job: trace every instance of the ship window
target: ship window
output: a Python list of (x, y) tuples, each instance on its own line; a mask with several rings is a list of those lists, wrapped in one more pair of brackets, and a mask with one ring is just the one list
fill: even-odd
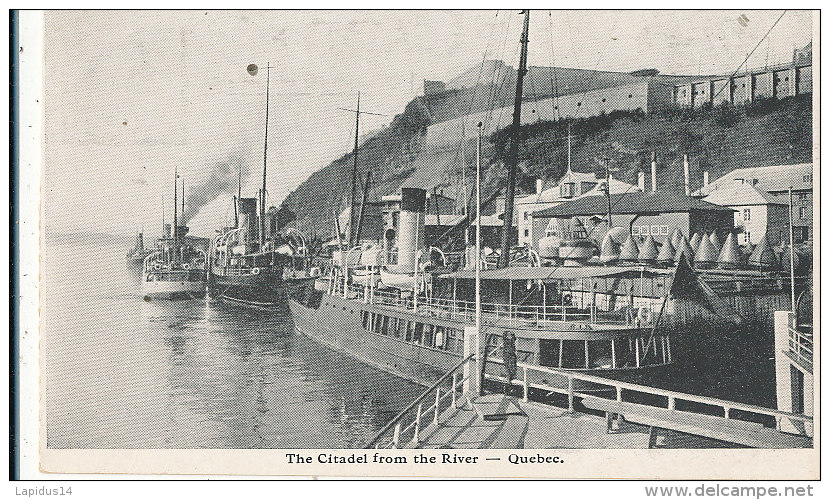
[(418, 322), (415, 323), (414, 332), (411, 341), (416, 343), (420, 343), (423, 335), (424, 325), (421, 323), (416, 323)]
[(443, 348), (446, 344), (445, 339), (445, 327), (441, 326), (435, 326), (435, 346), (439, 348)]
[(801, 219), (805, 219), (807, 218), (806, 213), (806, 207), (799, 207), (799, 218)]
[(564, 340), (562, 343), (562, 368), (586, 368), (585, 357), (585, 341), (579, 340)]
[(660, 231), (660, 229), (659, 225), (652, 225), (651, 228), (651, 234), (654, 235), (659, 235)]
[(405, 336), (405, 341), (412, 341), (414, 333), (414, 323), (411, 321), (407, 321)]
[(591, 368), (612, 369), (612, 359), (611, 342), (608, 340), (598, 340), (594, 341), (588, 341), (589, 353), (589, 367)]
[(369, 313), (365, 311), (361, 313), (361, 315), (363, 328), (368, 331), (369, 321)]
[(380, 333), (383, 335), (388, 335), (389, 333), (389, 328), (390, 318), (386, 316), (383, 316), (383, 319)]
[(669, 230), (668, 225), (661, 225), (660, 228), (660, 235), (667, 235), (669, 234)]
[(433, 347), (435, 344), (435, 326), (431, 324), (424, 324), (424, 333), (422, 341), (423, 345), (429, 347)]
[(640, 230), (638, 226), (633, 226), (631, 231), (633, 236), (639, 236), (640, 232)]

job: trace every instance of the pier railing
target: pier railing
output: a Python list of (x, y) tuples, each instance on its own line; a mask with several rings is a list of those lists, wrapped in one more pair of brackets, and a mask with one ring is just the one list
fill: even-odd
[[(635, 311), (625, 310), (604, 311), (599, 309), (594, 301), (581, 308), (575, 305), (524, 305), (489, 303), (481, 303), (482, 314), (486, 321), (505, 320), (528, 326), (544, 327), (546, 323), (571, 321), (583, 324), (599, 324), (628, 326), (636, 323), (640, 326), (651, 326), (656, 319), (654, 304), (638, 305)], [(364, 285), (350, 284), (345, 295), (349, 298), (373, 304), (416, 311), (453, 320), (474, 321), (476, 312), (476, 302), (430, 297), (403, 297), (398, 293), (382, 290)], [(342, 281), (335, 281), (329, 288), (329, 294), (344, 296)]]
[[(475, 354), (470, 354), (446, 373), (403, 410), (399, 413), (370, 440), (366, 444), (363, 448), (398, 448), (403, 444), (409, 442), (417, 445), (420, 441), (421, 432), (429, 423), (439, 424), (442, 411), (448, 408), (457, 408), (460, 388), (467, 379), (464, 376), (464, 366), (474, 360)], [(449, 388), (445, 387), (449, 381)]]
[(813, 338), (812, 334), (797, 331), (792, 325), (788, 326), (789, 336), (789, 350), (796, 358), (799, 361), (806, 364), (806, 366), (812, 367), (813, 359)]
[[(610, 403), (634, 403), (648, 407), (686, 414), (719, 417), (728, 420), (738, 420), (751, 423), (763, 423), (763, 420), (774, 421), (776, 429), (782, 430), (782, 421), (787, 420), (803, 430), (806, 422), (812, 427), (813, 417), (808, 415), (793, 413), (765, 407), (652, 387), (590, 375), (583, 373), (552, 369), (536, 365), (531, 365), (519, 362), (517, 373), (521, 378), (510, 380), (510, 385), (522, 387), (524, 401), (528, 400), (530, 389), (536, 389), (566, 395), (569, 410), (574, 410), (575, 401), (591, 399), (600, 403), (604, 400)], [(485, 372), (484, 378), (507, 384), (507, 378)], [(578, 381), (591, 387), (591, 393), (576, 391), (575, 386)], [(505, 365), (503, 360), (491, 357), (486, 361), (498, 365)], [(550, 378), (562, 383), (555, 385), (550, 383)]]

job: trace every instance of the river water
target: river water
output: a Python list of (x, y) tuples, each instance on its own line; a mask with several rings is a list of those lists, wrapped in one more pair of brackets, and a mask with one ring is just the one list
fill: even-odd
[[(265, 311), (209, 300), (144, 302), (139, 293), (139, 278), (127, 271), (123, 254), (127, 244), (48, 238), (42, 256), (41, 302), (43, 395), (49, 448), (357, 448), (423, 391), (423, 387), (382, 372), (324, 347), (293, 330), (289, 310)], [(759, 336), (757, 332), (708, 332), (691, 330), (692, 340), (673, 352), (674, 365), (653, 373), (643, 373), (634, 380), (647, 385), (773, 407), (775, 393), (771, 333)]]
[(139, 280), (126, 270), (123, 245), (48, 240), (42, 259), (42, 367), (48, 448), (340, 448), (359, 447), (425, 389), (324, 348), (310, 339), (294, 332), (288, 310), (264, 311), (207, 300), (144, 302), (139, 294)]

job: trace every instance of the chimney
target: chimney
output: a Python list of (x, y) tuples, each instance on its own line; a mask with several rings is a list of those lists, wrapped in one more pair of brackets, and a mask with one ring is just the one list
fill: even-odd
[(536, 193), (537, 195), (541, 195), (542, 191), (543, 183), (542, 179), (537, 179), (536, 182)]
[(691, 195), (690, 184), (690, 177), (689, 170), (688, 155), (684, 154), (683, 158), (684, 174), (684, 183), (685, 193), (687, 197)]
[(241, 242), (250, 242), (258, 239), (258, 226), (256, 218), (257, 210), (257, 198), (238, 198), (239, 222), (240, 233), (239, 238)]
[(704, 171), (703, 174), (703, 186), (705, 187), (709, 185), (709, 173), (708, 171)]
[(415, 260), (418, 250), (425, 247), (425, 216), (424, 212), (426, 197), (426, 190), (417, 188), (401, 188), (401, 208), (399, 221), (398, 242), (398, 263), (392, 270), (399, 273), (412, 273), (415, 269)]
[(656, 173), (657, 165), (656, 158), (657, 160), (656, 151), (653, 151), (652, 155), (651, 170), (652, 192), (657, 192), (657, 175)]
[(639, 173), (638, 171), (638, 188), (639, 188), (641, 192), (645, 192), (645, 176), (644, 172), (640, 171)]

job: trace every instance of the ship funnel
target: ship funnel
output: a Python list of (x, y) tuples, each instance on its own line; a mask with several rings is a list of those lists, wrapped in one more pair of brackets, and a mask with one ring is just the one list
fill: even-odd
[(266, 237), (274, 239), (278, 231), (278, 211), (276, 207), (272, 206), (268, 210), (266, 214)]
[(727, 238), (720, 252), (718, 260), (720, 267), (726, 269), (734, 269), (740, 264), (741, 260), (740, 252), (734, 234), (730, 233)]
[(415, 269), (417, 251), (425, 247), (425, 212), (426, 190), (418, 188), (401, 188), (401, 209), (399, 221), (398, 250), (398, 264), (391, 269), (399, 273), (412, 273)]
[(185, 226), (179, 225), (176, 232), (178, 238), (182, 239), (186, 236), (189, 231), (189, 227)]
[(164, 233), (163, 237), (166, 238), (171, 238), (172, 232), (172, 225), (170, 224), (164, 224)]
[(257, 198), (240, 198), (238, 202), (239, 212), (239, 226), (240, 230), (239, 240), (243, 242), (248, 241), (254, 241), (258, 239), (257, 222), (256, 218), (257, 208)]

